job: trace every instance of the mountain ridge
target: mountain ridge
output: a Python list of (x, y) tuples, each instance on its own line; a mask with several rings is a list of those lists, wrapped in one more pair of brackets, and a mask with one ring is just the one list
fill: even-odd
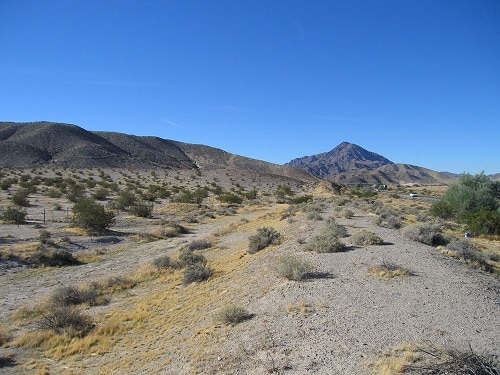
[[(337, 183), (398, 184), (416, 183), (431, 184), (448, 184), (454, 182), (459, 175), (447, 172), (438, 172), (411, 164), (395, 163), (380, 155), (348, 142), (343, 142), (330, 151), (308, 156), (299, 157), (281, 165), (233, 154), (210, 146), (186, 143), (153, 136), (140, 136), (108, 131), (89, 131), (76, 125), (45, 121), (24, 123), (14, 122), (0, 122), (0, 167), (13, 168), (22, 168), (42, 166), (85, 168), (164, 168), (168, 169), (243, 170), (257, 175), (262, 174), (308, 181), (326, 180)], [(490, 177), (498, 179), (499, 173)]]

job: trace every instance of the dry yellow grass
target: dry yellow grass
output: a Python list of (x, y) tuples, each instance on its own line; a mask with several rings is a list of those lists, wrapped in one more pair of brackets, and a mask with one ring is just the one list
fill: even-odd
[(389, 279), (397, 277), (411, 276), (411, 272), (407, 269), (403, 267), (395, 265), (390, 263), (384, 262), (384, 263), (370, 267), (368, 270), (369, 273), (383, 279)]
[(286, 308), (287, 312), (294, 313), (298, 313), (304, 316), (308, 315), (308, 314), (312, 313), (313, 309), (311, 304), (307, 303), (305, 300), (301, 300), (295, 303), (289, 303)]
[[(208, 265), (216, 271), (208, 281), (182, 286), (183, 270), (158, 271), (149, 265), (142, 266), (130, 273), (128, 277), (139, 283), (135, 288), (126, 294), (115, 295), (113, 305), (98, 308), (102, 312), (93, 316), (97, 327), (83, 338), (71, 338), (49, 331), (33, 331), (22, 334), (15, 340), (15, 345), (34, 348), (42, 350), (43, 356), (56, 359), (71, 370), (81, 365), (81, 357), (95, 356), (110, 352), (115, 354), (101, 357), (99, 368), (100, 373), (115, 374), (130, 371), (137, 371), (154, 359), (160, 368), (164, 368), (177, 356), (191, 358), (192, 372), (199, 371), (198, 367), (213, 356), (213, 346), (225, 338), (225, 332), (231, 328), (213, 322), (213, 315), (220, 307), (230, 303), (243, 303), (249, 294), (257, 292), (253, 287), (259, 282), (263, 275), (247, 272), (248, 267), (256, 257), (264, 256), (274, 248), (272, 246), (252, 256), (245, 255), (248, 245), (246, 238), (261, 226), (271, 226), (279, 230), (285, 224), (279, 221), (280, 213), (266, 209), (266, 213), (254, 220), (237, 222), (228, 225), (227, 236), (237, 230), (239, 237), (245, 239), (225, 248), (212, 247), (203, 252), (209, 261)], [(114, 356), (132, 351), (141, 352), (140, 356), (120, 357), (119, 361), (113, 360)]]
[(372, 369), (373, 373), (379, 375), (393, 375), (400, 374), (406, 366), (419, 360), (419, 356), (417, 350), (417, 346), (413, 344), (401, 344), (394, 348), (384, 352), (377, 358), (366, 363), (367, 366)]

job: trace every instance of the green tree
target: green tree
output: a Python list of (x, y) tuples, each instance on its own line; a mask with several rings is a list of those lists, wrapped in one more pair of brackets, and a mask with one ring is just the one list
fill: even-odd
[(482, 234), (496, 234), (500, 233), (500, 182), (491, 180), (483, 173), (475, 175), (465, 174), (460, 177), (459, 183), (450, 185), (445, 194), (442, 200), (435, 203), (431, 206), (430, 212), (432, 215), (441, 217), (447, 219), (451, 218), (466, 224), (469, 230), (475, 233)]
[(115, 216), (113, 212), (106, 211), (105, 208), (91, 199), (83, 199), (75, 203), (72, 210), (74, 215), (72, 220), (72, 224), (77, 227), (81, 228), (93, 234), (97, 234), (97, 235), (105, 233), (115, 222)]

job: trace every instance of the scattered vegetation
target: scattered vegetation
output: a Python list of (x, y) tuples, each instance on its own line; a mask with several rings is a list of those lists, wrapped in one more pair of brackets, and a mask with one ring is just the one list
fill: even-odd
[(413, 273), (408, 269), (388, 261), (384, 260), (380, 265), (373, 266), (368, 269), (369, 273), (384, 279), (388, 279), (396, 277), (405, 276), (409, 276)]
[(430, 223), (419, 223), (410, 225), (403, 228), (402, 233), (403, 237), (408, 239), (426, 244), (432, 246), (445, 245), (447, 242), (446, 238), (442, 235), (441, 225), (436, 223), (428, 222)]
[(303, 259), (297, 256), (291, 255), (283, 255), (276, 257), (273, 261), (273, 267), (277, 274), (281, 277), (285, 278), (289, 280), (299, 281), (306, 277), (307, 274), (312, 271), (313, 268), (312, 265)]
[(469, 231), (476, 234), (493, 235), (500, 235), (500, 182), (491, 180), (483, 173), (476, 175), (465, 174), (461, 176), (459, 183), (450, 185), (445, 194), (442, 200), (432, 205), (430, 209), (430, 214), (446, 219), (454, 219), (467, 225)]
[(262, 227), (257, 229), (257, 233), (249, 237), (249, 246), (248, 251), (250, 254), (254, 254), (270, 245), (278, 242), (280, 235), (274, 228), (270, 227)]
[(71, 223), (76, 227), (82, 228), (92, 234), (100, 235), (106, 232), (111, 226), (115, 224), (115, 213), (108, 211), (101, 205), (90, 199), (83, 199), (74, 204), (72, 211), (74, 215)]
[(7, 223), (11, 223), (20, 224), (25, 223), (27, 215), (27, 211), (25, 209), (17, 207), (10, 206), (1, 212), (1, 219)]
[(239, 306), (233, 305), (229, 305), (219, 310), (216, 314), (214, 318), (218, 321), (228, 325), (235, 325), (251, 318), (251, 316), (245, 308)]
[(52, 306), (48, 309), (39, 322), (39, 327), (42, 329), (49, 329), (54, 331), (59, 334), (66, 334), (71, 337), (81, 337), (86, 335), (93, 327), (91, 317), (81, 312), (81, 310), (73, 306), (67, 305), (58, 305), (56, 306)]
[(343, 237), (347, 235), (347, 230), (344, 226), (337, 223), (334, 218), (329, 218), (325, 226), (321, 230), (319, 234), (315, 236), (304, 246), (307, 251), (314, 251), (320, 253), (331, 253), (345, 251), (346, 249), (346, 245), (340, 241), (339, 237)]
[(357, 230), (353, 232), (350, 238), (351, 238), (351, 242), (355, 245), (361, 246), (378, 245), (382, 245), (384, 240), (374, 233), (364, 229), (360, 229), (362, 230)]

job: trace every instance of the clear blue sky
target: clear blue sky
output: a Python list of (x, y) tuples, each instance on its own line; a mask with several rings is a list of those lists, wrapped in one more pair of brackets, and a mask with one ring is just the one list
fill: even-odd
[(397, 162), (413, 164), (440, 171), (479, 173), (484, 170), (487, 174), (500, 172), (500, 0), (346, 0), (342, 1), (290, 0), (175, 0), (0, 0), (0, 121), (55, 121), (75, 124), (89, 130), (115, 131), (138, 135), (154, 135), (164, 138), (213, 146), (241, 155), (282, 164), (298, 157), (329, 151), (343, 141), (352, 142)]

